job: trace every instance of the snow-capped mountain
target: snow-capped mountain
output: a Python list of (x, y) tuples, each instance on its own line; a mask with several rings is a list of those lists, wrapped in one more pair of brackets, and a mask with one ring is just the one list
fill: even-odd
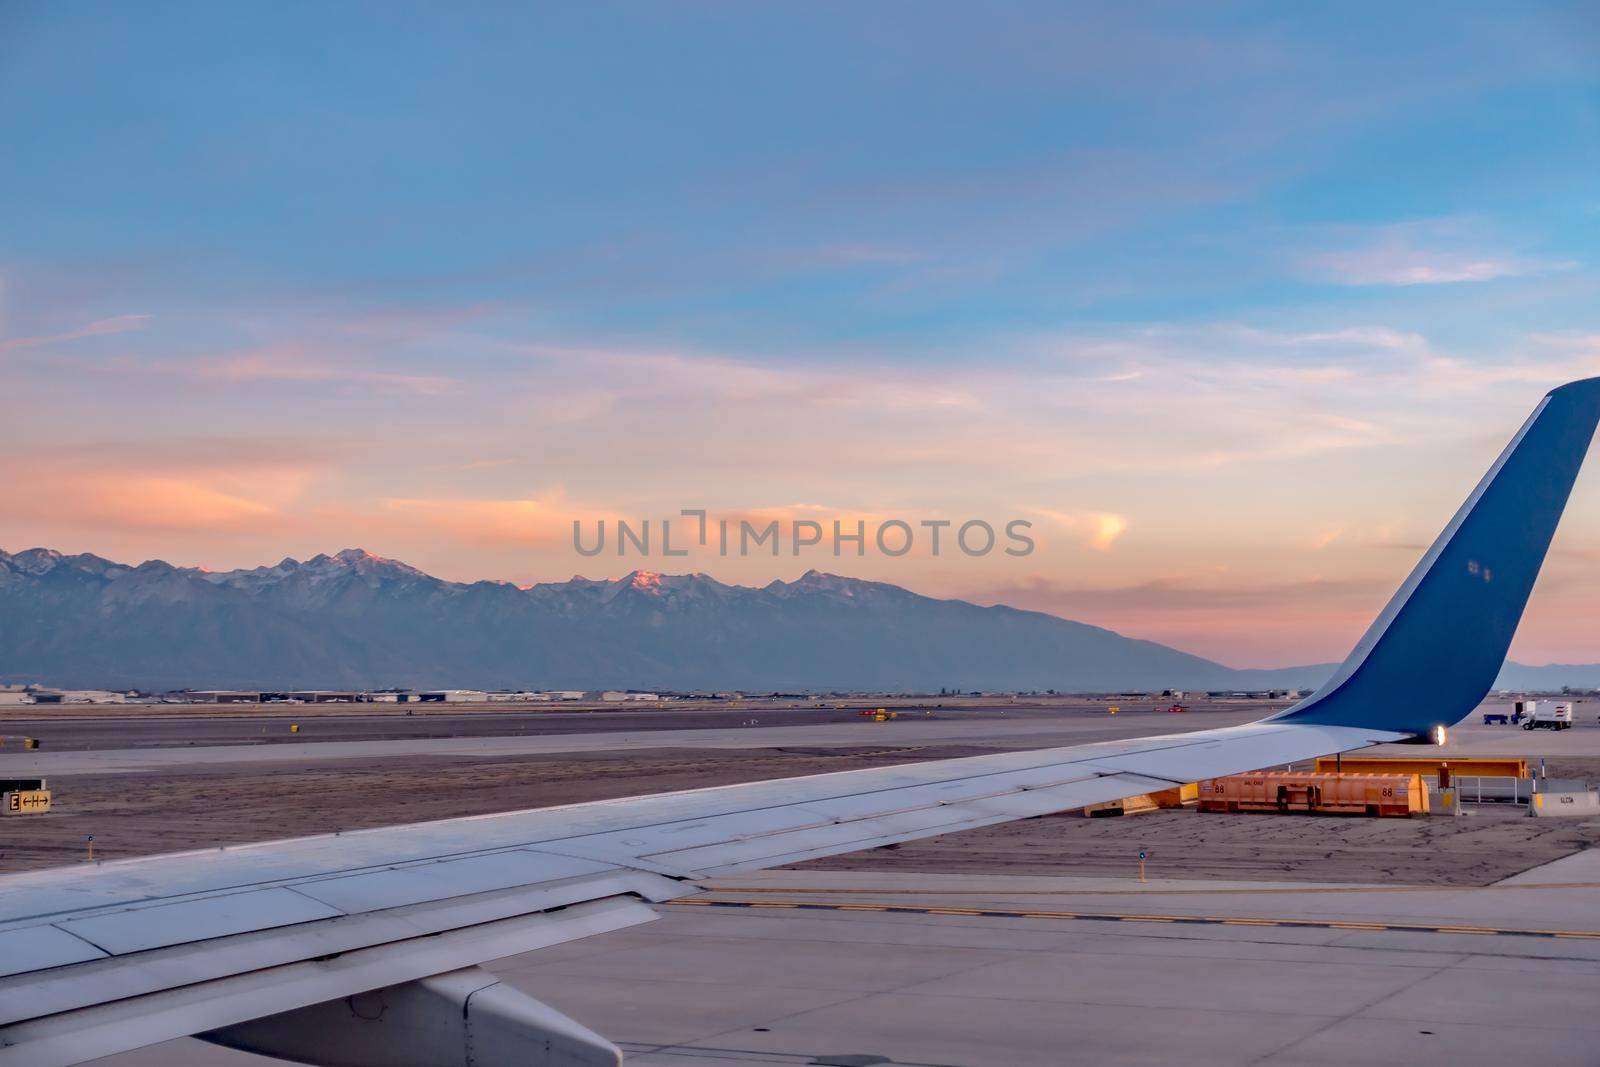
[(133, 567), (94, 556), (34, 549), (0, 556), (0, 681), (125, 688), (461, 686), (480, 687), (820, 690), (1055, 689), (1064, 691), (1314, 685), (1327, 675), (1327, 666), (1242, 672), (1163, 646), (1050, 615), (926, 597), (894, 585), (816, 572), (758, 587), (728, 585), (703, 574), (667, 575), (641, 570), (610, 580), (573, 579), (521, 588), (506, 582), (453, 583), (359, 549), (219, 573), (150, 561)]

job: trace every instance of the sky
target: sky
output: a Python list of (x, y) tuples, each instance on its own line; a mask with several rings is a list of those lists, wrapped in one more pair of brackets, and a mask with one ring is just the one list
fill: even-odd
[[(1340, 659), (1547, 389), (1600, 371), (1600, 6), (1590, 4), (357, 4), (11, 3), (0, 6), (0, 550), (35, 547), (226, 569), (359, 546), (450, 579), (534, 582), (651, 569), (757, 585), (816, 569), (895, 582), (922, 593), (1049, 611), (1247, 667)], [(1524, 663), (1600, 661), (1600, 471), (1591, 454), (1511, 655)], [(782, 530), (781, 553), (659, 555), (662, 518), (682, 545), (687, 509)], [(951, 552), (949, 532), (967, 521), (1029, 522), (1030, 554)], [(579, 554), (572, 539), (621, 520), (654, 526), (656, 555)], [(867, 550), (789, 547), (796, 520), (866, 524)], [(904, 556), (878, 552), (872, 531), (889, 522), (951, 522), (940, 555), (919, 535)]]

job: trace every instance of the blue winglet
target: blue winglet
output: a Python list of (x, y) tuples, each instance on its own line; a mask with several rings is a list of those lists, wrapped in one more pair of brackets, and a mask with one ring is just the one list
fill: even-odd
[(1275, 721), (1381, 729), (1423, 735), (1467, 716), (1488, 693), (1499, 671), (1600, 418), (1600, 377), (1565, 384), (1546, 396), (1328, 683), (1310, 697), (1274, 717)]

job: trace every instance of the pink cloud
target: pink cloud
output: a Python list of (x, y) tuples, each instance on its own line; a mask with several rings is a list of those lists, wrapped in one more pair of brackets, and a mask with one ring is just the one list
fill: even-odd
[(550, 549), (571, 546), (573, 521), (583, 521), (586, 530), (593, 531), (597, 519), (613, 520), (613, 516), (568, 500), (563, 492), (557, 491), (540, 496), (516, 499), (410, 498), (383, 499), (376, 521), (381, 525), (426, 530), (465, 544), (511, 546)]
[(328, 461), (305, 441), (182, 440), (89, 443), (50, 448), (35, 442), (18, 452), (19, 462), (0, 468), (0, 494), (14, 505), (7, 526), (13, 528), (21, 521), (40, 532), (89, 531), (113, 540), (138, 532), (197, 533), (281, 532), (291, 523), (290, 514), (312, 483), (326, 471)]
[(53, 345), (91, 337), (110, 335), (142, 329), (151, 316), (142, 314), (133, 314), (98, 320), (76, 329), (57, 334), (22, 337), (0, 340), (0, 352)]
[(1391, 589), (1383, 582), (1352, 579), (1316, 579), (1267, 583), (1229, 583), (1212, 575), (1160, 577), (1125, 585), (1098, 587), (1041, 575), (1025, 581), (974, 592), (968, 597), (980, 603), (1003, 603), (1103, 626), (1133, 636), (1154, 640), (1237, 667), (1293, 665), (1341, 660), (1380, 608)]
[(6, 496), (26, 501), (32, 521), (48, 524), (57, 523), (75, 527), (91, 527), (101, 532), (154, 531), (237, 530), (281, 519), (279, 509), (265, 501), (244, 496), (192, 478), (157, 475), (127, 475), (84, 472), (60, 472), (47, 479), (28, 477), (7, 480)]
[(326, 383), (359, 385), (436, 396), (453, 388), (457, 383), (448, 377), (389, 372), (324, 358), (308, 358), (303, 349), (279, 347), (211, 361), (202, 361), (179, 366), (196, 377), (209, 380), (237, 382)]
[(1098, 552), (1109, 552), (1118, 540), (1129, 529), (1130, 521), (1126, 515), (1106, 512), (1064, 512), (1050, 509), (1030, 508), (1031, 513), (1047, 518), (1067, 530), (1084, 538), (1086, 546)]
[(1359, 236), (1346, 247), (1307, 255), (1303, 264), (1308, 273), (1320, 279), (1348, 286), (1408, 286), (1476, 282), (1570, 269), (1579, 265), (1573, 261), (1543, 259), (1489, 246), (1497, 241), (1467, 220), (1443, 219), (1393, 224)]

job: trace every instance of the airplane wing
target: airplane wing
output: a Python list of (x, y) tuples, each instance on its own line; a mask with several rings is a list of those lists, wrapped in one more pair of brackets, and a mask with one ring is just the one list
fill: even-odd
[(1426, 734), (1471, 712), (1493, 683), (1600, 416), (1600, 378), (1550, 392), (1328, 686), (1278, 717), (1227, 729), (769, 781), (48, 870), (0, 878), (0, 1067), (73, 1064), (185, 1035), (302, 1062), (333, 1065), (482, 1064), (616, 1064), (621, 1054), (605, 1039), (479, 970), (482, 962), (649, 921), (653, 903), (693, 893), (698, 878), (783, 864), (1065, 810), (1185, 783)]

